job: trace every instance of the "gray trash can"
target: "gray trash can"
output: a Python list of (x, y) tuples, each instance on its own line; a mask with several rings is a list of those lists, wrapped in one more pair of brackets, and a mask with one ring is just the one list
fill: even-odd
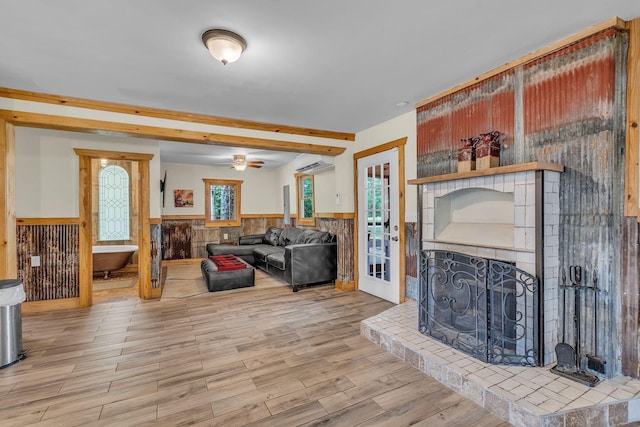
[(22, 330), (21, 303), (25, 301), (24, 287), (20, 280), (14, 279), (9, 279), (5, 280), (0, 280), (0, 369), (5, 368), (16, 363), (24, 358), (24, 354), (22, 346)]

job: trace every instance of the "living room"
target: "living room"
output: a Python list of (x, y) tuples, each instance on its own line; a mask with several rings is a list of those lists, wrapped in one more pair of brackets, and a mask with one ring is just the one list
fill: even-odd
[[(335, 288), (346, 290), (358, 289), (357, 235), (367, 230), (355, 230), (358, 196), (354, 170), (359, 155), (374, 153), (382, 147), (402, 147), (402, 219), (398, 222), (404, 277), (398, 299), (415, 299), (418, 291), (417, 248), (425, 237), (418, 235), (423, 210), (418, 198), (419, 179), (454, 172), (452, 153), (457, 140), (451, 139), (446, 147), (425, 144), (420, 128), (424, 126), (428, 101), (422, 101), (419, 115), (413, 108), (354, 132), (331, 132), (299, 126), (283, 130), (276, 126), (252, 128), (248, 122), (228, 123), (208, 117), (72, 97), (40, 93), (10, 87), (0, 90), (0, 103), (5, 165), (4, 205), (7, 211), (16, 213), (4, 219), (5, 246), (1, 254), (5, 277), (21, 277), (29, 285), (35, 256), (45, 262), (43, 254), (34, 250), (50, 250), (52, 255), (42, 266), (62, 266), (46, 282), (56, 284), (51, 294), (42, 294), (24, 304), (26, 312), (93, 306), (90, 282), (92, 273), (86, 266), (91, 244), (83, 230), (93, 222), (89, 185), (85, 179), (103, 155), (114, 161), (133, 162), (139, 170), (138, 196), (142, 207), (138, 240), (142, 249), (138, 262), (141, 267), (139, 296), (144, 300), (158, 298), (161, 292), (159, 275), (161, 262), (157, 250), (163, 246), (162, 227), (172, 223), (189, 229), (189, 255), (177, 255), (175, 259), (202, 258), (206, 243), (232, 241), (242, 234), (265, 231), (271, 225), (281, 225), (285, 218), (283, 187), (290, 188), (293, 221), (297, 220), (295, 161), (276, 167), (248, 168), (241, 172), (224, 165), (202, 165), (163, 161), (161, 144), (198, 144), (214, 141), (223, 145), (286, 151), (292, 153), (323, 153), (334, 158), (334, 169), (314, 175), (315, 228), (335, 232), (343, 244)], [(638, 285), (633, 245), (635, 210), (626, 210), (631, 203), (626, 199), (623, 213), (615, 217), (623, 243), (620, 247), (608, 240), (596, 249), (617, 260), (607, 264), (614, 266), (604, 281), (612, 285), (619, 277), (629, 288), (613, 287), (617, 299), (606, 307), (608, 319), (624, 316), (620, 324), (607, 320), (611, 339), (618, 340), (623, 350), (607, 350), (610, 373), (637, 376), (637, 327), (631, 323), (638, 309), (630, 295)], [(205, 214), (205, 184), (202, 179), (241, 180), (241, 226), (202, 227)], [(625, 32), (625, 25), (638, 20), (622, 21), (603, 16), (595, 28), (583, 26), (576, 30), (581, 38), (569, 38), (547, 51), (549, 55), (582, 39), (612, 28)], [(532, 155), (527, 148), (508, 139), (503, 152), (507, 164), (520, 163)], [(48, 227), (50, 235), (25, 245), (24, 237)], [(63, 235), (78, 240), (77, 250), (57, 245)], [(464, 89), (450, 87), (459, 82), (452, 82), (435, 98)], [(607, 262), (598, 257), (597, 271), (606, 271)], [(540, 150), (549, 156), (560, 151), (551, 146)], [(625, 195), (635, 196), (638, 190), (624, 188)], [(633, 142), (626, 141), (627, 153), (632, 153)], [(520, 63), (512, 64), (518, 77)], [(516, 126), (512, 135), (525, 132)], [(633, 176), (625, 176), (625, 182), (633, 182)], [(490, 66), (479, 71), (489, 73)], [(467, 88), (476, 82), (470, 78)], [(596, 143), (595, 148), (608, 151)]]

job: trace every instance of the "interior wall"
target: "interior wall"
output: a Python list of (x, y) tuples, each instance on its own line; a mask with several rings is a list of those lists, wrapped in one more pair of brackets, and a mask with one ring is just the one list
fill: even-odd
[[(226, 166), (215, 166), (172, 163), (162, 162), (160, 168), (162, 179), (166, 170), (167, 176), (165, 186), (165, 205), (162, 211), (163, 215), (205, 215), (205, 192), (203, 179), (242, 180), (241, 191), (241, 214), (265, 214), (282, 213), (282, 187), (280, 183), (280, 176), (277, 169), (261, 168), (262, 169), (247, 168), (241, 172)], [(174, 207), (174, 190), (180, 189), (193, 190), (193, 207)]]
[(332, 212), (336, 211), (337, 208), (336, 203), (336, 191), (335, 170), (329, 170), (318, 174), (314, 175), (314, 192), (315, 212), (321, 213)]
[[(159, 167), (160, 163), (158, 141), (112, 136), (16, 127), (15, 131), (16, 149), (16, 217), (21, 218), (77, 218), (79, 214), (79, 163), (74, 148), (142, 153), (155, 155), (150, 162), (150, 183), (159, 182)], [(160, 218), (159, 186), (151, 185), (150, 200), (150, 217)]]
[[(340, 169), (336, 161), (336, 171), (340, 170), (336, 175), (336, 185), (347, 195), (343, 199), (341, 211), (350, 212), (355, 212), (353, 190), (354, 186), (353, 167), (353, 154), (371, 148), (405, 137), (407, 137), (405, 148), (405, 180), (416, 178), (416, 112), (409, 112), (360, 132), (356, 133), (356, 144), (348, 148), (342, 155), (338, 156), (340, 161)], [(404, 189), (405, 201), (405, 222), (417, 222), (417, 191), (415, 185), (409, 185), (405, 183)]]
[(277, 202), (280, 207), (280, 211), (284, 213), (283, 187), (288, 184), (289, 188), (289, 197), (290, 215), (293, 216), (297, 215), (296, 183), (294, 162), (290, 162), (278, 168), (279, 186), (279, 190), (277, 196)]

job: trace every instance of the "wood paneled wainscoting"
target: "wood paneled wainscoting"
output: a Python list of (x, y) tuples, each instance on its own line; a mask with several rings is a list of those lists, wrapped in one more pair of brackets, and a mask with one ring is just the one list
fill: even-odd
[[(16, 220), (17, 276), (23, 283), (28, 300), (22, 305), (23, 312), (35, 312), (80, 307), (79, 295), (80, 291), (79, 262), (79, 218), (20, 218)], [(151, 260), (150, 271), (152, 294), (153, 298), (160, 297), (161, 288), (160, 220), (151, 220), (150, 228), (151, 242)], [(32, 266), (32, 256), (39, 256), (41, 266)]]
[[(79, 229), (78, 220), (73, 218), (53, 219), (45, 219), (17, 220), (16, 232), (17, 240), (17, 267), (18, 277), (23, 283), (28, 302), (23, 305), (28, 312), (30, 305), (35, 307), (42, 306), (47, 306), (62, 308), (79, 307)], [(40, 256), (40, 267), (32, 267), (32, 256)], [(48, 301), (46, 305), (41, 302)]]

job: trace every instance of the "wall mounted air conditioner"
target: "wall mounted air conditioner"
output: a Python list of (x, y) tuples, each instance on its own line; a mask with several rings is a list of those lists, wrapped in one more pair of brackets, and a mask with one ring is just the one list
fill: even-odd
[(296, 172), (307, 174), (315, 174), (326, 171), (334, 167), (334, 158), (331, 156), (311, 154), (302, 154), (294, 159), (294, 164)]

